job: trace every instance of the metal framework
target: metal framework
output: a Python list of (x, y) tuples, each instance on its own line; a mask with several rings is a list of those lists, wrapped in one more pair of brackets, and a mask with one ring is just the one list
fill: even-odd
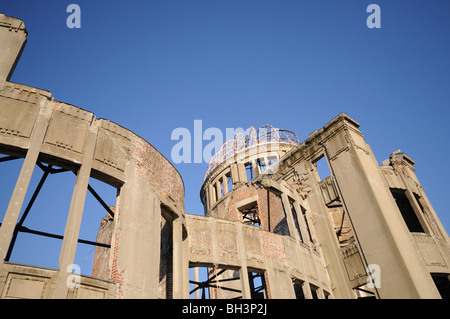
[(205, 174), (204, 179), (219, 165), (231, 157), (252, 146), (274, 143), (284, 143), (296, 146), (300, 145), (299, 139), (294, 132), (287, 130), (274, 128), (273, 126), (267, 124), (257, 129), (252, 126), (249, 130), (248, 136), (245, 136), (243, 132), (238, 132), (233, 139), (226, 141), (216, 153), (212, 156), (206, 173)]
[[(9, 248), (4, 261), (9, 261), (19, 232), (28, 233), (58, 239), (63, 239), (62, 235), (55, 234), (31, 229), (23, 225), (36, 199), (49, 175), (71, 171), (63, 168), (53, 168), (53, 165), (49, 164), (45, 165), (40, 162), (36, 162), (37, 166), (43, 171), (43, 174), (23, 213), (20, 219), (16, 225), (14, 231)], [(114, 214), (107, 204), (102, 199), (94, 189), (89, 185), (87, 186), (89, 191), (113, 218)], [(106, 244), (82, 239), (78, 239), (79, 243), (87, 244), (101, 247), (110, 248), (110, 244)], [(5, 156), (0, 158), (0, 163), (17, 159), (20, 157), (10, 156)], [(72, 171), (75, 175), (77, 173)]]
[(258, 206), (255, 202), (255, 205), (241, 211), (243, 219), (244, 224), (249, 225), (256, 226), (256, 227), (260, 226), (261, 222), (259, 216)]
[[(216, 268), (211, 277), (204, 281), (199, 281), (189, 280), (190, 284), (198, 285), (190, 291), (190, 295), (197, 291), (201, 289), (202, 292), (201, 299), (206, 299), (206, 289), (215, 288), (238, 293), (242, 293), (242, 290), (228, 287), (224, 287), (221, 283), (225, 282), (236, 281), (241, 279), (238, 275), (237, 277), (218, 279), (217, 277), (219, 276), (229, 269), (221, 269), (219, 272)], [(266, 286), (265, 285), (265, 278), (263, 273), (248, 272), (249, 283), (250, 289), (251, 299), (264, 299)], [(261, 284), (255, 284), (255, 279), (260, 278)], [(242, 295), (241, 295), (231, 299), (242, 299)]]

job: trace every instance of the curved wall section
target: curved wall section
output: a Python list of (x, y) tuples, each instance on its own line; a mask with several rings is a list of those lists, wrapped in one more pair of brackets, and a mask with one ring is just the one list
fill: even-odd
[[(171, 245), (166, 242), (161, 243), (161, 221), (183, 220), (184, 204), (184, 186), (180, 175), (168, 160), (163, 157), (153, 146), (132, 132), (108, 120), (95, 118), (93, 113), (53, 99), (49, 92), (14, 83), (6, 82), (0, 93), (0, 153), (14, 157), (23, 157), (24, 161), (0, 229), (0, 253), (3, 260), (7, 254), (24, 206), (24, 199), (36, 164), (47, 163), (75, 173), (77, 177), (74, 186), (59, 258), (59, 270), (45, 271), (35, 267), (19, 267), (3, 261), (0, 266), (0, 283), (5, 298), (12, 297), (17, 298), (17, 286), (27, 281), (12, 278), (11, 270), (20, 273), (29, 278), (47, 278), (32, 289), (45, 288), (38, 296), (62, 298), (77, 297), (76, 289), (67, 286), (67, 279), (72, 275), (66, 271), (74, 261), (83, 211), (90, 178), (95, 178), (118, 189), (117, 201), (114, 210), (113, 230), (109, 245), (110, 252), (105, 259), (100, 261), (108, 270), (102, 279), (89, 278), (90, 285), (104, 291), (91, 296), (157, 298), (159, 292), (160, 245)], [(21, 291), (26, 292), (28, 288), (22, 287)], [(33, 272), (24, 269), (39, 269)]]

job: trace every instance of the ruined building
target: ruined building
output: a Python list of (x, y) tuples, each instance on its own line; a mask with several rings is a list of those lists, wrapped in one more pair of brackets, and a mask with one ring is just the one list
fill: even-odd
[[(0, 165), (10, 161), (22, 160), (21, 168), (14, 187), (0, 227), (0, 293), (2, 298), (272, 298), (310, 299), (315, 298), (449, 298), (450, 241), (415, 174), (413, 159), (398, 150), (379, 166), (356, 121), (341, 113), (302, 142), (293, 132), (265, 126), (236, 136), (233, 140), (226, 142), (210, 162), (200, 193), (205, 216), (186, 214), (184, 210), (185, 191), (182, 177), (166, 158), (144, 139), (115, 123), (96, 117), (90, 112), (54, 99), (50, 92), (8, 81), (26, 41), (27, 33), (23, 21), (0, 14)], [(24, 202), (33, 171), (42, 172), (41, 187), (48, 175), (69, 174), (76, 175), (63, 234), (53, 234), (25, 227), (33, 201)], [(15, 242), (23, 233), (51, 238), (61, 243), (57, 268), (48, 268), (11, 262), (10, 258)], [(105, 203), (99, 195), (95, 196), (105, 209), (104, 218), (97, 221), (100, 228), (96, 241), (83, 240), (79, 234), (87, 193), (97, 194), (90, 185), (90, 179), (101, 181), (117, 189), (116, 203)], [(91, 276), (84, 275), (74, 276), (72, 269), (78, 243), (95, 246), (95, 258)], [(321, 167), (329, 170), (323, 177)]]

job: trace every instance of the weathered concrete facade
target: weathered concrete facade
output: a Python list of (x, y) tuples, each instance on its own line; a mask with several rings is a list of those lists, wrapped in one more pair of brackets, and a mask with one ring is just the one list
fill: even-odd
[[(180, 175), (167, 159), (141, 137), (113, 122), (97, 118), (90, 112), (54, 99), (50, 92), (10, 82), (9, 78), (26, 41), (26, 32), (23, 21), (0, 15), (0, 125), (0, 162), (22, 158), (23, 163), (0, 228), (0, 298), (188, 298), (208, 289), (210, 298), (354, 298), (363, 297), (386, 298), (449, 298), (450, 240), (425, 194), (415, 174), (413, 160), (398, 150), (379, 166), (356, 121), (341, 113), (303, 142), (268, 126), (239, 137), (214, 159), (207, 172), (200, 194), (204, 207), (204, 217), (184, 213), (184, 185)], [(24, 200), (33, 172), (38, 165), (48, 175), (66, 170), (76, 174), (64, 236), (55, 237), (62, 239), (58, 268), (52, 269), (9, 262), (9, 255), (18, 232), (27, 230), (22, 227)], [(94, 264), (91, 276), (79, 276), (75, 285), (70, 284), (86, 195), (90, 191), (89, 178), (95, 178), (117, 189), (116, 203), (108, 203), (97, 237)], [(322, 158), (329, 169), (329, 176), (320, 178), (316, 165)], [(197, 271), (202, 268), (207, 270), (208, 278), (200, 278)]]

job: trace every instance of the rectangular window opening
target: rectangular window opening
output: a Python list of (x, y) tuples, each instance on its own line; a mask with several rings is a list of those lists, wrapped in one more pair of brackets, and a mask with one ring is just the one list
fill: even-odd
[(431, 275), (436, 286), (440, 294), (442, 299), (450, 300), (450, 275), (445, 273), (432, 273)]
[(247, 177), (247, 182), (253, 180), (254, 173), (253, 170), (253, 166), (252, 162), (248, 162), (250, 163), (245, 164), (245, 169)]
[(259, 216), (259, 211), (257, 202), (256, 201), (238, 208), (239, 211), (242, 215), (242, 219), (244, 224), (253, 226), (257, 227), (261, 226), (261, 222)]
[[(114, 219), (116, 204), (116, 198), (118, 194), (117, 188), (90, 177), (83, 213), (75, 257), (75, 262), (80, 268), (81, 274), (109, 280), (109, 267), (110, 249), (114, 228)], [(80, 240), (86, 241), (88, 242), (80, 242)]]
[(315, 286), (310, 284), (312, 299), (319, 299), (318, 294), (318, 287)]
[(6, 212), (18, 178), (25, 158), (16, 158), (12, 156), (2, 155), (0, 153), (0, 174), (2, 179), (2, 183), (0, 183), (0, 192), (3, 196), (0, 196), (0, 223), (3, 221), (5, 212)]
[(249, 271), (248, 274), (250, 290), (251, 295), (251, 299), (268, 299), (266, 285), (266, 281), (265, 276), (263, 271)]
[(293, 281), (293, 286), (296, 298), (297, 299), (306, 299), (304, 294), (303, 287), (303, 283), (302, 281), (297, 279)]
[(229, 174), (227, 174), (226, 177), (226, 181), (228, 188), (228, 192), (230, 192), (233, 188), (231, 175)]
[(299, 235), (300, 240), (303, 242), (303, 238), (302, 236), (300, 227), (298, 218), (297, 213), (296, 211), (293, 203), (290, 203), (290, 206), (292, 214), (294, 221), (295, 226)]
[(410, 232), (418, 232), (423, 233), (425, 232), (406, 194), (405, 190), (401, 189), (391, 189), (391, 192), (403, 218)]
[(219, 182), (220, 186), (220, 190), (221, 196), (222, 198), (225, 194), (225, 192), (224, 181), (222, 177)]
[(266, 170), (267, 166), (266, 168), (266, 162), (265, 164), (264, 158), (260, 158), (259, 160), (258, 158), (256, 162), (259, 167), (261, 173), (262, 173)]
[(217, 203), (218, 198), (217, 197), (217, 188), (215, 184), (213, 185), (212, 186), (212, 203), (213, 205), (216, 201)]
[(191, 266), (189, 270), (189, 281), (190, 299), (242, 299), (242, 287), (240, 279), (240, 273), (238, 269), (225, 268), (210, 266)]
[(314, 166), (316, 170), (317, 174), (318, 181), (320, 181), (331, 175), (331, 172), (325, 156), (323, 156), (312, 164), (314, 165)]
[(63, 237), (75, 182), (76, 176), (68, 170), (48, 164), (38, 162), (35, 166), (19, 217), (5, 260), (11, 262), (56, 269), (58, 268), (59, 255), (61, 250)]

